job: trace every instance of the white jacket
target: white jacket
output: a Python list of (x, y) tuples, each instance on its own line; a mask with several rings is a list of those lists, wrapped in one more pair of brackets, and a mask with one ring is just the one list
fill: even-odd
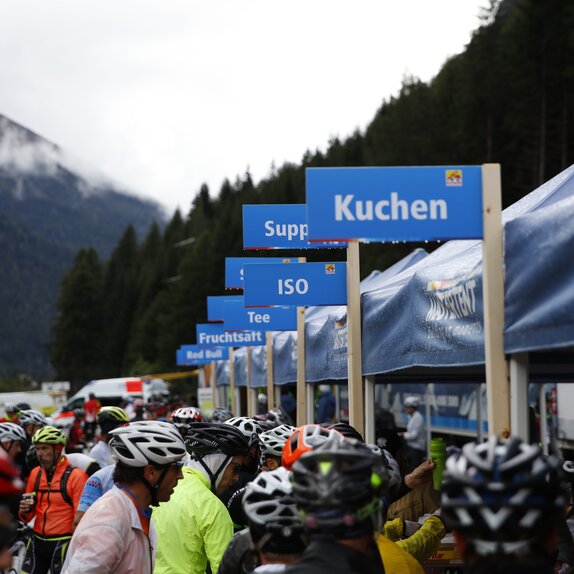
[(414, 449), (422, 450), (422, 451), (426, 450), (426, 439), (425, 428), (423, 418), (420, 412), (417, 409), (409, 418), (407, 426), (407, 431), (402, 435), (408, 446)]
[(61, 574), (152, 574), (157, 544), (157, 538), (153, 522), (150, 520), (149, 536), (145, 533), (139, 512), (129, 495), (115, 486), (90, 507), (79, 524), (71, 540)]

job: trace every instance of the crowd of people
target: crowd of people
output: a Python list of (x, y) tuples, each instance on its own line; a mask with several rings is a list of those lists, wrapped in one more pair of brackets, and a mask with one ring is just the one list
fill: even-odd
[[(540, 446), (514, 438), (467, 443), (448, 458), (439, 492), (432, 491), (433, 463), (425, 458), (418, 434), (417, 400), (411, 396), (404, 402), (410, 419), (401, 449), (366, 443), (360, 433), (347, 423), (327, 421), (295, 427), (284, 409), (276, 408), (252, 418), (233, 415), (227, 408), (216, 408), (208, 422), (197, 407), (184, 406), (145, 418), (137, 407), (130, 413), (118, 406), (100, 406), (92, 396), (95, 420), (79, 413), (70, 429), (57, 428), (39, 411), (6, 404), (7, 419), (0, 426), (0, 571), (31, 574), (170, 574), (207, 573), (234, 574), (284, 572), (296, 574), (375, 573), (397, 574), (422, 573), (449, 533), (457, 543), (458, 561), (453, 567), (472, 574), (566, 574), (572, 571), (574, 546), (567, 522), (574, 472), (574, 464), (543, 453)], [(84, 440), (92, 433), (93, 444)]]

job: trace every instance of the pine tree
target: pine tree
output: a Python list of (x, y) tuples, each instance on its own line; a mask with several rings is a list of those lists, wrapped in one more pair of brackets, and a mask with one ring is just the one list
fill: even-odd
[(94, 249), (84, 249), (79, 251), (70, 270), (62, 279), (60, 295), (57, 304), (57, 316), (52, 329), (52, 343), (50, 349), (51, 360), (59, 379), (68, 380), (73, 384), (74, 388), (103, 373), (105, 366), (103, 361), (101, 344), (104, 336), (104, 327), (102, 319), (103, 303), (103, 269), (97, 253)]

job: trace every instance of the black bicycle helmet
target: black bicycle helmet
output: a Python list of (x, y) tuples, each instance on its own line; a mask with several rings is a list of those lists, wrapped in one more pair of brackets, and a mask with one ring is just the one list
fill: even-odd
[(344, 437), (358, 440), (364, 442), (363, 436), (352, 426), (348, 423), (340, 422), (334, 423), (331, 422), (327, 423), (322, 423), (321, 425), (322, 427), (336, 430), (341, 433)]
[(442, 517), (450, 528), (465, 535), (477, 555), (497, 554), (504, 555), (524, 554), (541, 542), (541, 533), (552, 529), (563, 512), (567, 501), (565, 480), (557, 458), (544, 456), (539, 446), (525, 443), (520, 438), (514, 437), (505, 441), (492, 436), (486, 443), (466, 443), (461, 453), (447, 459), (442, 488)]
[(216, 407), (214, 410), (211, 418), (212, 422), (222, 423), (229, 419), (231, 419), (233, 416), (232, 412), (228, 409), (224, 407)]
[(373, 454), (369, 448), (362, 443), (352, 439), (341, 440), (332, 439), (300, 457), (293, 465), (293, 495), (298, 507), (304, 512), (307, 526), (312, 529), (336, 532), (338, 536), (345, 537), (373, 528), (373, 518), (379, 518), (382, 507), (382, 498), (390, 485), (384, 458)]
[(121, 408), (116, 406), (104, 406), (99, 411), (97, 417), (97, 421), (103, 433), (107, 434), (114, 429), (127, 424), (130, 422), (129, 417), (125, 411)]
[(196, 459), (208, 454), (221, 453), (229, 456), (244, 455), (249, 455), (249, 444), (246, 437), (239, 429), (232, 425), (221, 423), (194, 422), (189, 424), (189, 427), (185, 442), (188, 453)]
[(26, 402), (20, 402), (15, 405), (17, 410), (18, 411), (27, 410), (31, 410), (31, 408), (32, 408), (30, 404)]

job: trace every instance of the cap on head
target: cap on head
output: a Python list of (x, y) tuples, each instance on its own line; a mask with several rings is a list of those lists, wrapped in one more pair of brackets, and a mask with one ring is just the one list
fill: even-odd
[(420, 400), (417, 396), (411, 395), (409, 395), (404, 399), (403, 404), (406, 407), (418, 408), (420, 404)]

